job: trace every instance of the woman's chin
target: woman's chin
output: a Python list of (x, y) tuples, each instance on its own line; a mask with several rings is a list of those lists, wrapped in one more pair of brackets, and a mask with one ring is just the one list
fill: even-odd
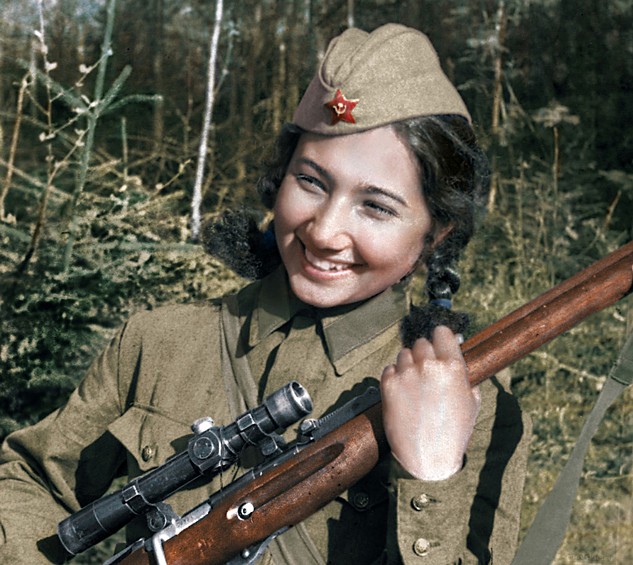
[(291, 286), (294, 293), (302, 302), (321, 308), (327, 308), (355, 302), (354, 293), (347, 289), (343, 288), (336, 288), (343, 285), (316, 283), (300, 275), (289, 276)]

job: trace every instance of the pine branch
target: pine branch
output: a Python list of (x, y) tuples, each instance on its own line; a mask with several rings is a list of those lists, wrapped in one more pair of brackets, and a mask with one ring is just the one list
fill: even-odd
[(99, 103), (95, 111), (99, 117), (106, 111), (123, 86), (125, 82), (132, 72), (132, 68), (130, 65), (126, 65), (122, 71), (113, 83), (103, 99)]
[(52, 92), (56, 94), (56, 97), (62, 101), (73, 110), (78, 113), (84, 113), (89, 110), (89, 106), (79, 97), (70, 92), (70, 91), (54, 80), (48, 75), (38, 69), (31, 69), (29, 63), (21, 59), (17, 61), (20, 66), (28, 70), (45, 86), (49, 88)]
[(111, 104), (100, 113), (100, 116), (105, 116), (131, 103), (155, 103), (163, 100), (162, 95), (146, 95), (136, 94), (134, 95), (129, 95)]

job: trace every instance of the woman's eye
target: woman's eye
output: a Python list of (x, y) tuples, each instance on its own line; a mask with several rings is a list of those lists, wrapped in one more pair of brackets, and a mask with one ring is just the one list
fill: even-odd
[(303, 174), (297, 174), (296, 177), (297, 181), (302, 185), (311, 188), (315, 188), (319, 190), (324, 190), (325, 188), (322, 182), (315, 178), (309, 175)]
[(373, 201), (366, 201), (365, 205), (374, 213), (380, 216), (384, 216), (389, 217), (396, 216), (396, 214), (393, 210), (378, 203)]

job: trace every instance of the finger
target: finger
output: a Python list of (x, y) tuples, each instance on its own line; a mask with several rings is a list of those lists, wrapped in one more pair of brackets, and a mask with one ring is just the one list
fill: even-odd
[(433, 344), (434, 352), (438, 359), (452, 359), (461, 358), (462, 356), (460, 345), (457, 336), (453, 333), (451, 329), (446, 326), (437, 326), (433, 333)]
[(392, 364), (387, 365), (383, 370), (381, 377), (381, 383), (386, 381), (392, 378), (396, 373), (397, 372), (396, 365), (392, 363)]
[(385, 367), (381, 376), (380, 386), (383, 404), (383, 414), (387, 414), (391, 413), (395, 410), (403, 409), (407, 402), (406, 394), (403, 398), (402, 373), (397, 371), (395, 364), (390, 364)]
[(397, 381), (397, 372), (395, 364), (390, 364), (385, 367), (382, 373), (380, 381), (381, 394), (383, 400), (383, 404), (388, 404), (391, 397), (395, 382)]
[(402, 348), (397, 355), (396, 360), (396, 369), (401, 370), (406, 367), (414, 363), (412, 350), (408, 348)]
[(417, 339), (412, 348), (412, 352), (413, 360), (418, 362), (424, 360), (431, 360), (436, 358), (436, 352), (435, 354), (433, 343), (424, 338)]

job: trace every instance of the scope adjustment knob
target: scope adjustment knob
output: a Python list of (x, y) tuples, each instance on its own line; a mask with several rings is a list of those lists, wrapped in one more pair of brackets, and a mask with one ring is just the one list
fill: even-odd
[(215, 426), (213, 418), (208, 417), (204, 417), (199, 419), (198, 419), (192, 424), (191, 428), (194, 433), (198, 435), (203, 433), (211, 428)]

